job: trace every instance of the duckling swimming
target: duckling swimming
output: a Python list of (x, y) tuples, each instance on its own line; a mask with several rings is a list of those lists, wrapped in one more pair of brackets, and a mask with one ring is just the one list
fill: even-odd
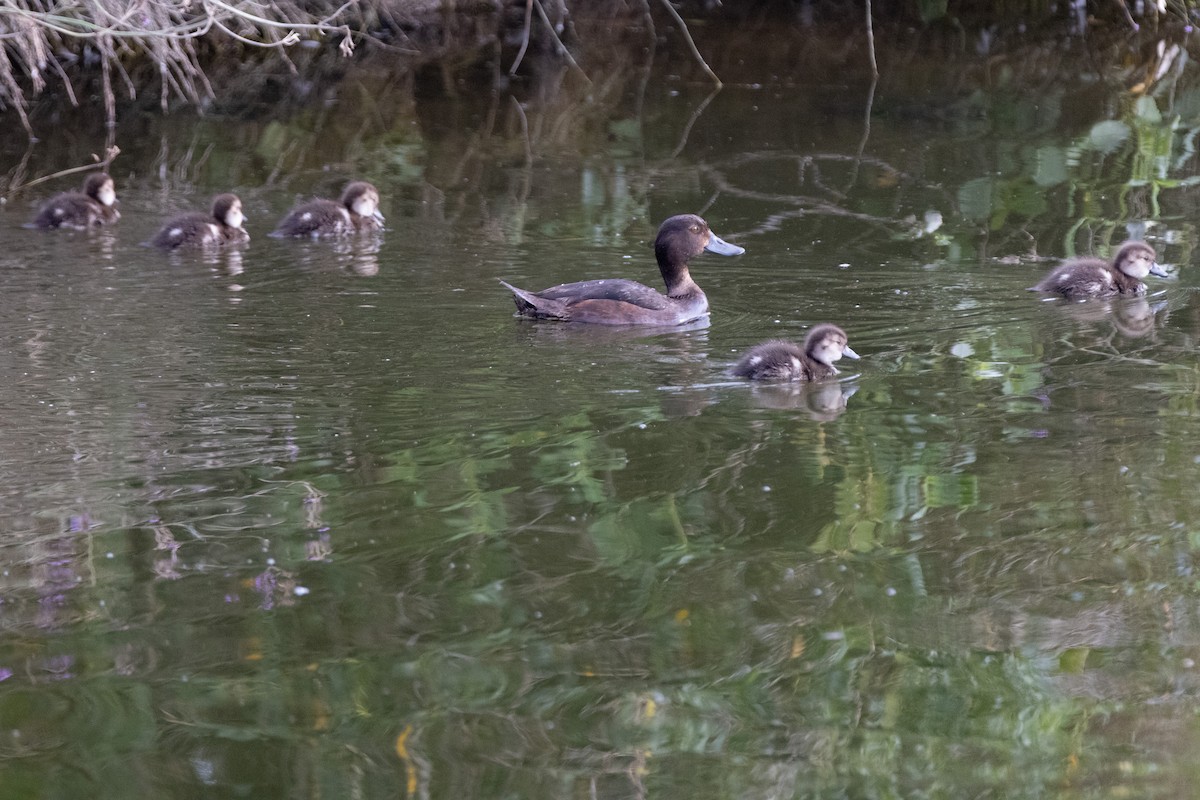
[(114, 223), (120, 216), (119, 212), (113, 207), (117, 199), (113, 180), (107, 173), (92, 173), (85, 180), (81, 192), (66, 192), (53, 197), (43, 205), (29, 226), (44, 229), (65, 228), (83, 230), (96, 226)]
[(215, 196), (209, 216), (195, 211), (170, 219), (148, 243), (153, 246), (167, 251), (182, 247), (204, 247), (249, 241), (250, 236), (243, 227), (245, 220), (240, 199), (235, 194), (227, 193)]
[(660, 225), (654, 244), (656, 259), (667, 290), (665, 295), (646, 285), (627, 279), (602, 279), (563, 284), (538, 292), (530, 292), (499, 281), (513, 293), (519, 315), (535, 318), (609, 325), (679, 325), (698, 319), (709, 311), (706, 295), (690, 277), (689, 261), (705, 251), (730, 256), (744, 254), (744, 248), (727, 243), (711, 231), (704, 219), (691, 213), (670, 217)]
[(1161, 277), (1167, 277), (1167, 273), (1156, 263), (1156, 253), (1150, 245), (1140, 241), (1128, 241), (1120, 247), (1110, 263), (1098, 258), (1088, 257), (1069, 259), (1053, 270), (1031, 290), (1056, 293), (1070, 300), (1110, 297), (1118, 294), (1133, 295), (1145, 294), (1147, 287), (1140, 280), (1150, 274)]
[(301, 204), (289, 212), (270, 235), (274, 237), (303, 237), (322, 238), (339, 237), (379, 230), (385, 220), (378, 208), (380, 197), (378, 190), (371, 183), (356, 181), (347, 185), (339, 201), (317, 199)]
[(735, 376), (756, 380), (818, 381), (840, 374), (833, 364), (844, 356), (854, 359), (860, 358), (848, 345), (847, 335), (840, 327), (825, 322), (814, 326), (806, 336), (802, 347), (785, 340), (769, 340), (756, 345), (746, 352), (732, 369)]

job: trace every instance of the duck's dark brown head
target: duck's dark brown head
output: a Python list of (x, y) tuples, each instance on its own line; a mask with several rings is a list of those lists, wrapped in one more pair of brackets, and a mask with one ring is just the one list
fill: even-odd
[(671, 216), (661, 224), (655, 240), (655, 254), (660, 266), (672, 265), (686, 267), (690, 260), (706, 251), (728, 256), (739, 255), (745, 252), (744, 248), (728, 243), (712, 232), (705, 219), (693, 214)]

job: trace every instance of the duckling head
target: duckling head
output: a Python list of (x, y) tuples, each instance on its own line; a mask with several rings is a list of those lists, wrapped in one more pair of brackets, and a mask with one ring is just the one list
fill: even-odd
[(1128, 242), (1118, 250), (1113, 263), (1119, 271), (1136, 280), (1140, 280), (1151, 274), (1160, 277), (1166, 277), (1167, 273), (1156, 263), (1156, 254), (1153, 248), (1144, 242)]
[(242, 209), (240, 198), (233, 194), (222, 194), (213, 199), (212, 216), (231, 228), (241, 229), (246, 219)]
[(847, 334), (839, 327), (832, 324), (825, 323), (814, 326), (805, 339), (804, 348), (809, 357), (815, 361), (832, 368), (834, 363), (844, 356), (857, 360), (861, 357), (849, 347)]
[(85, 180), (84, 193), (106, 207), (111, 207), (116, 201), (115, 185), (113, 180), (107, 173), (94, 173)]
[(343, 205), (361, 217), (373, 218), (380, 222), (384, 222), (384, 217), (378, 208), (380, 197), (378, 190), (372, 184), (365, 182), (353, 182), (346, 187), (342, 199)]

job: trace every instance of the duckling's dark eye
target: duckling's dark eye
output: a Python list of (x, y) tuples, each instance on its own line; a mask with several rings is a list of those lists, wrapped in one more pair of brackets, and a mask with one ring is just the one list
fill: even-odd
[(700, 229), (698, 225), (693, 225), (690, 227), (690, 231), (694, 233), (699, 233)]

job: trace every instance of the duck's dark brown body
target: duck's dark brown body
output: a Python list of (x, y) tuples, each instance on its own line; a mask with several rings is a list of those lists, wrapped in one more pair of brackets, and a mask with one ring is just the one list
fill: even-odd
[(501, 281), (512, 293), (519, 314), (531, 318), (608, 325), (642, 325), (675, 326), (698, 319), (707, 313), (709, 306), (705, 294), (690, 276), (689, 261), (706, 250), (724, 255), (738, 255), (744, 252), (743, 248), (727, 243), (711, 232), (706, 222), (697, 215), (677, 215), (666, 220), (660, 227), (655, 240), (655, 254), (667, 290), (666, 295), (638, 282), (626, 279), (601, 279), (562, 284), (537, 292), (526, 291)]

